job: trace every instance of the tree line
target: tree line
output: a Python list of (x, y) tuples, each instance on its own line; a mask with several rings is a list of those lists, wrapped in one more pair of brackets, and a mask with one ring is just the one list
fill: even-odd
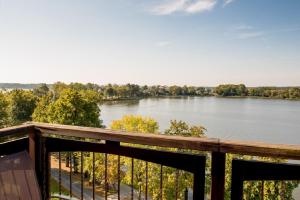
[(74, 83), (66, 84), (62, 82), (59, 82), (47, 85), (45, 84), (16, 84), (0, 83), (0, 88), (5, 91), (5, 88), (15, 88), (19, 89), (23, 88), (27, 90), (41, 90), (46, 87), (58, 96), (60, 90), (68, 88), (77, 90), (90, 90), (98, 93), (99, 99), (104, 101), (111, 100), (117, 100), (136, 99), (150, 97), (196, 96), (210, 96), (233, 97), (256, 97), (278, 99), (293, 99), (300, 100), (300, 87), (247, 87), (243, 84), (223, 84), (216, 87), (214, 87), (179, 86), (175, 85), (171, 86), (159, 85), (150, 86), (146, 85), (141, 86), (136, 84), (129, 84), (119, 85), (115, 84), (99, 85), (91, 83), (84, 84), (80, 83)]
[(232, 84), (226, 84), (224, 85), (220, 85), (215, 88), (214, 87), (214, 92), (217, 96), (228, 97), (232, 96), (245, 97), (245, 96), (252, 97), (261, 97), (265, 98), (282, 99), (300, 99), (300, 87), (248, 87), (248, 88), (243, 84), (236, 85)]

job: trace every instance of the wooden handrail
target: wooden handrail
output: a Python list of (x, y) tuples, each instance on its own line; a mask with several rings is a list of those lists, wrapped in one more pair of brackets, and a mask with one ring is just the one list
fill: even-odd
[(36, 129), (43, 133), (47, 134), (51, 134), (65, 136), (70, 136), (74, 137), (95, 139), (126, 143), (147, 145), (156, 146), (176, 148), (191, 149), (195, 150), (208, 151), (218, 151), (219, 147), (218, 148), (219, 141), (218, 139), (214, 139), (194, 137), (169, 136), (162, 134), (152, 134), (136, 133), (128, 132), (97, 128), (84, 127), (65, 125), (46, 124), (40, 123), (33, 123)]
[(177, 148), (224, 153), (229, 153), (246, 155), (261, 156), (281, 158), (300, 160), (300, 145), (272, 144), (260, 142), (244, 141), (223, 140), (212, 138), (186, 137), (178, 136), (169, 136), (162, 134), (148, 134), (117, 131), (107, 129), (75, 126), (40, 123), (32, 122), (24, 125), (1, 129), (0, 130), (0, 137), (18, 133), (31, 131), (33, 128), (45, 134), (51, 134), (63, 136), (69, 136), (83, 138), (87, 138), (120, 142), (164, 147)]
[(31, 124), (27, 123), (29, 124), (26, 124), (15, 126), (4, 128), (0, 129), (0, 139), (1, 137), (12, 136), (17, 134), (21, 134), (26, 135), (34, 131), (34, 125), (30, 123)]

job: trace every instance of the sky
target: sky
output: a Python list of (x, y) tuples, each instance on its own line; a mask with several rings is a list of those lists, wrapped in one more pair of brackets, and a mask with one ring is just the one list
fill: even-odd
[(248, 86), (300, 86), (300, 0), (294, 0), (0, 0), (0, 82), (41, 83), (52, 83), (57, 81), (70, 82), (91, 82), (101, 84), (114, 83), (121, 84), (130, 83), (154, 85), (180, 85), (213, 86), (226, 83), (244, 83)]

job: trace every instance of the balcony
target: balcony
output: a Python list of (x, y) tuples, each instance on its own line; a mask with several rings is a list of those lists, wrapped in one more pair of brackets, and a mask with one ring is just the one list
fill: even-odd
[[(0, 155), (4, 156), (27, 150), (34, 164), (42, 199), (63, 199), (62, 195), (65, 193), (66, 198), (83, 199), (163, 199), (166, 178), (165, 174), (168, 169), (174, 169), (175, 174), (174, 189), (174, 199), (188, 199), (201, 200), (205, 199), (220, 200), (224, 199), (225, 187), (225, 172), (226, 154), (246, 155), (286, 159), (291, 160), (300, 160), (300, 146), (268, 144), (264, 143), (242, 142), (230, 141), (211, 138), (198, 138), (152, 134), (132, 133), (96, 128), (36, 123), (29, 123), (23, 125), (7, 128), (0, 130)], [(261, 199), (264, 199), (264, 181), (273, 180), (281, 181), (283, 186), (286, 180), (300, 180), (300, 165), (287, 163), (252, 161), (233, 159), (231, 163), (231, 200), (243, 200), (243, 185), (245, 181), (261, 181)], [(183, 193), (178, 186), (178, 171), (188, 172), (192, 177), (192, 185), (186, 187)], [(154, 163), (158, 170), (154, 172), (158, 178), (157, 183), (159, 187), (155, 197), (151, 196), (149, 192), (153, 179), (149, 170)], [(99, 171), (96, 156), (101, 154), (104, 159), (101, 180), (96, 180), (96, 175)], [(136, 187), (134, 173), (135, 169), (143, 172), (142, 178), (139, 182), (140, 188)], [(85, 174), (85, 159), (91, 159), (91, 174)], [(114, 185), (113, 190), (110, 186), (110, 166), (114, 169)], [(123, 173), (131, 173), (128, 177), (127, 184), (121, 183)], [(57, 187), (57, 193), (53, 193), (54, 181)], [(125, 165), (121, 158), (126, 158), (129, 164)], [(209, 197), (205, 188), (211, 188)], [(280, 194), (284, 195), (284, 187), (281, 188)], [(206, 181), (209, 176), (212, 181)], [(104, 185), (100, 191), (99, 185)], [(114, 159), (108, 158), (112, 155)]]

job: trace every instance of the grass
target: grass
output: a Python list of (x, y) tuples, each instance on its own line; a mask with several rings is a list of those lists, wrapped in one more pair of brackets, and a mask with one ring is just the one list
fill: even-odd
[[(57, 181), (53, 178), (51, 178), (50, 183), (50, 190), (51, 195), (55, 194), (59, 194), (59, 185)], [(61, 187), (61, 194), (65, 196), (69, 196), (70, 195), (68, 190), (62, 186)], [(57, 198), (50, 198), (53, 200), (60, 200)]]

